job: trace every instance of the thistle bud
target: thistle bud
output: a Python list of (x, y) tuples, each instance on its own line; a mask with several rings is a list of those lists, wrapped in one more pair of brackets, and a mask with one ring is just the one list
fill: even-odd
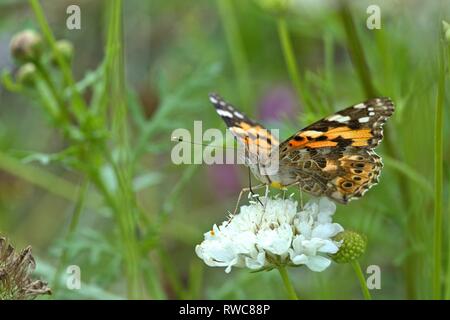
[(348, 263), (358, 259), (358, 258), (364, 254), (366, 248), (367, 242), (366, 237), (354, 231), (346, 230), (336, 235), (333, 239), (335, 241), (342, 241), (339, 251), (331, 256), (334, 261), (338, 263)]
[(10, 43), (10, 48), (11, 54), (17, 61), (22, 62), (26, 62), (33, 61), (37, 60), (40, 56), (42, 52), (42, 39), (40, 35), (36, 32), (32, 30), (26, 30), (16, 34), (12, 39)]
[(31, 86), (33, 85), (35, 81), (36, 71), (36, 67), (33, 63), (29, 62), (21, 66), (17, 72), (16, 76), (17, 82), (27, 86)]
[[(58, 40), (56, 44), (57, 49), (59, 53), (63, 58), (66, 62), (70, 63), (72, 59), (73, 55), (73, 45), (70, 41), (66, 40)], [(53, 54), (52, 53), (51, 62), (53, 65), (57, 65), (58, 63), (55, 55)]]

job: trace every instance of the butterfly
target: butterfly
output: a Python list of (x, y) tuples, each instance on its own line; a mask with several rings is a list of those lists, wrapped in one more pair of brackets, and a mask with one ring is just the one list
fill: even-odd
[[(371, 99), (346, 108), (316, 122), (297, 132), (281, 143), (271, 132), (262, 125), (251, 119), (224, 100), (218, 94), (210, 93), (209, 98), (235, 138), (242, 144), (245, 150), (245, 163), (250, 169), (254, 176), (265, 185), (281, 188), (297, 185), (305, 192), (316, 197), (325, 196), (338, 203), (346, 204), (351, 200), (362, 197), (368, 189), (377, 184), (383, 166), (381, 157), (376, 154), (374, 150), (380, 143), (383, 137), (383, 126), (386, 121), (394, 112), (394, 105), (391, 99), (383, 97)], [(271, 162), (276, 162), (276, 170), (266, 170)]]

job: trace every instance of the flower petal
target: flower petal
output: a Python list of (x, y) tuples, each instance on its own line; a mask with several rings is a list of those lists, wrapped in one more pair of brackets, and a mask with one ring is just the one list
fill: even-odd
[(325, 270), (331, 263), (331, 260), (321, 256), (312, 256), (311, 258), (310, 256), (306, 265), (310, 270), (317, 272), (321, 272)]
[(257, 254), (256, 258), (246, 257), (245, 260), (245, 265), (250, 269), (256, 270), (261, 268), (264, 267), (265, 263), (265, 252), (263, 251)]

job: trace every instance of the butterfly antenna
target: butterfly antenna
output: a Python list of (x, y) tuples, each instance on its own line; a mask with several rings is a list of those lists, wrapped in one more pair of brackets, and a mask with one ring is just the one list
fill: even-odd
[(206, 147), (218, 148), (227, 149), (232, 149), (234, 150), (236, 148), (223, 146), (207, 144), (204, 143), (194, 142), (190, 140), (185, 139), (181, 137), (173, 136), (171, 140), (171, 141), (176, 142), (182, 142), (189, 143), (193, 145), (198, 145)]

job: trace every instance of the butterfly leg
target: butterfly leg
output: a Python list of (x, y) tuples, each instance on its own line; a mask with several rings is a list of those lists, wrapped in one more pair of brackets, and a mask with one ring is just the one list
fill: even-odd
[[(265, 198), (265, 204), (262, 206), (264, 207), (264, 211), (265, 211), (266, 203), (267, 205), (267, 200), (269, 192), (269, 185), (266, 185)], [(261, 201), (260, 202), (261, 204)]]
[[(262, 188), (266, 185), (264, 184), (260, 184), (256, 186), (252, 188), (253, 187), (244, 188), (241, 190), (233, 213), (228, 212), (227, 217), (228, 215), (227, 225), (230, 223), (236, 214), (239, 206), (239, 204), (243, 194), (247, 192), (249, 192), (252, 194), (254, 194), (253, 190), (257, 190)], [(262, 204), (258, 197), (258, 200), (261, 204), (262, 206)]]
[(264, 206), (261, 201), (260, 202), (259, 196), (257, 193), (256, 195), (252, 188), (251, 177), (251, 171), (249, 167), (248, 169), (248, 174), (249, 186), (249, 190), (252, 197), (256, 198), (261, 205), (262, 206)]
[(304, 206), (303, 201), (303, 195), (302, 190), (300, 184), (297, 186), (299, 186), (300, 202), (301, 209), (303, 210)]
[(290, 187), (297, 186), (299, 187), (300, 199), (300, 204), (302, 211), (303, 209), (303, 195), (300, 183), (298, 180), (297, 182), (295, 182), (287, 186), (286, 187), (286, 188)]
[(262, 188), (266, 185), (264, 184), (260, 184), (256, 186), (255, 185), (252, 189), (251, 187), (245, 188), (242, 189), (238, 197), (238, 199), (235, 208), (234, 212), (231, 216), (232, 218), (235, 214), (236, 216), (237, 209), (238, 211), (239, 204), (243, 194), (247, 192), (251, 192), (251, 194), (254, 194), (254, 191), (252, 190), (257, 190)]
[[(252, 198), (256, 198), (256, 199), (261, 205), (262, 206), (264, 207), (264, 205), (259, 198), (259, 194), (255, 193), (253, 190), (252, 186), (250, 185), (248, 189), (248, 193), (249, 191)], [(259, 189), (263, 186), (265, 186), (262, 184), (260, 185), (258, 185), (253, 188)], [(268, 189), (268, 184), (267, 187)], [(239, 199), (238, 202), (239, 204)]]

